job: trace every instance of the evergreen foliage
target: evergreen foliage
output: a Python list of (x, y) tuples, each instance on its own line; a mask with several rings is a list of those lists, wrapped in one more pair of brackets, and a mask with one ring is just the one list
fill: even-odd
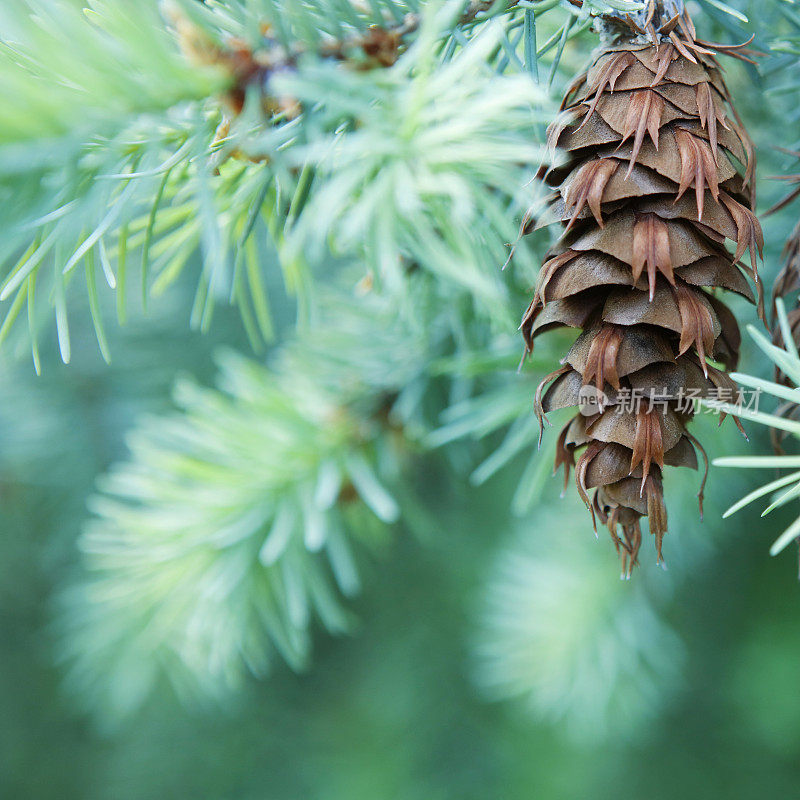
[[(418, 625), (395, 610), (437, 584), (426, 568), (444, 582), (435, 595), (441, 607), (477, 595), (467, 632), (443, 616), (416, 656), (419, 661), (445, 639), (477, 691), (496, 700), (523, 696), (536, 718), (565, 723), (586, 742), (609, 730), (625, 742), (679, 697), (692, 635), (667, 619), (670, 597), (653, 583), (620, 586), (593, 547), (590, 524), (555, 498), (548, 439), (539, 452), (534, 387), (569, 347), (569, 337), (554, 335), (517, 371), (522, 350), (517, 318), (556, 232), (521, 237), (523, 220), (541, 215), (546, 193), (534, 178), (542, 161), (564, 159), (547, 151), (544, 132), (569, 81), (595, 46), (598, 16), (642, 12), (643, 3), (625, 0), (487, 2), (206, 0), (8, 0), (0, 10), (0, 199), (5, 218), (0, 253), (1, 341), (6, 359), (30, 349), (39, 381), (8, 361), (2, 388), (8, 440), (0, 461), (54, 543), (56, 569), (46, 572), (48, 619), (36, 620), (58, 658), (68, 691), (109, 723), (124, 720), (170, 685), (189, 706), (254, 690), (248, 673), (288, 686), (282, 660), (297, 671), (313, 667), (312, 642), (370, 625), (373, 597), (385, 591), (380, 621), (404, 630)], [(693, 3), (693, 17), (704, 40), (737, 43), (756, 33), (752, 48), (769, 52), (758, 69), (736, 68), (730, 78), (744, 120), (762, 151), (796, 120), (798, 12), (783, 0), (751, 4)], [(721, 545), (716, 509), (758, 497), (741, 474), (729, 482), (710, 480), (703, 527), (682, 502), (673, 515), (675, 586), (688, 587)], [(767, 223), (765, 280), (773, 276), (792, 213), (787, 209)], [(788, 378), (800, 373), (795, 353), (759, 341)], [(711, 454), (733, 452), (735, 431), (711, 433)], [(797, 422), (738, 413), (799, 435)], [(491, 508), (492, 519), (472, 519), (476, 494)], [(693, 499), (697, 487), (675, 478), (675, 496)], [(18, 552), (10, 545), (2, 569), (13, 577)], [(744, 386), (765, 386), (765, 378), (734, 375)], [(754, 319), (744, 303), (733, 306), (742, 319)], [(325, 666), (338, 644), (322, 645)], [(779, 398), (796, 391), (769, 383)], [(744, 369), (759, 370), (746, 348)], [(761, 153), (777, 172), (780, 158)], [(111, 366), (93, 364), (96, 349)]]
[[(738, 382), (752, 391), (758, 401), (746, 406), (715, 402), (713, 406), (724, 412), (730, 411), (747, 420), (766, 425), (785, 436), (800, 437), (800, 423), (786, 414), (786, 407), (795, 407), (800, 399), (800, 360), (795, 342), (791, 335), (790, 323), (782, 300), (778, 299), (776, 303), (778, 325), (786, 343), (783, 348), (774, 345), (759, 331), (751, 326), (749, 332), (759, 348), (784, 378), (780, 383), (744, 374), (734, 375)], [(800, 497), (800, 475), (796, 470), (782, 473), (779, 477), (744, 496), (726, 511), (725, 518), (756, 500), (773, 494), (772, 500), (763, 511), (762, 517)], [(779, 447), (775, 455), (732, 456), (716, 459), (714, 465), (743, 468), (769, 468), (781, 470), (791, 470), (800, 464), (797, 454), (787, 454)], [(777, 555), (800, 536), (800, 518), (783, 531), (770, 548), (771, 555)], [(762, 400), (767, 399), (778, 402), (777, 411), (772, 413), (763, 410)]]

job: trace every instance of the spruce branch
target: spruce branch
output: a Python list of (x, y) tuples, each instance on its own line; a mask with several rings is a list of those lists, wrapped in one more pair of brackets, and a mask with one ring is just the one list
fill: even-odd
[(311, 626), (317, 620), (333, 634), (349, 631), (351, 618), (340, 600), (359, 591), (358, 553), (380, 542), (401, 511), (390, 490), (407, 455), (402, 432), (420, 425), (418, 379), (427, 362), (427, 338), (398, 324), (390, 305), (377, 299), (357, 303), (337, 295), (331, 300), (320, 328), (281, 350), (272, 371), (231, 353), (221, 356), (218, 390), (204, 389), (189, 381), (179, 381), (174, 394), (179, 414), (144, 420), (129, 437), (130, 460), (112, 469), (98, 484), (98, 493), (89, 503), (94, 516), (80, 539), (88, 574), (62, 596), (63, 656), (69, 665), (69, 682), (99, 711), (118, 718), (137, 707), (159, 679), (167, 678), (183, 696), (203, 699), (237, 686), (247, 671), (263, 675), (277, 652), (296, 670), (309, 663)]
[(324, 86), (327, 102), (306, 118), (309, 144), (295, 148), (289, 157), (314, 166), (316, 189), (287, 239), (288, 253), (322, 253), (330, 243), (339, 253), (364, 251), (373, 279), (401, 296), (407, 259), (499, 310), (503, 293), (499, 269), (505, 258), (505, 243), (516, 239), (515, 220), (531, 201), (530, 179), (545, 150), (531, 137), (532, 124), (543, 116), (535, 107), (545, 100), (528, 78), (521, 76), (497, 77), (484, 64), (496, 41), (488, 31), (441, 67), (430, 57), (431, 42), (423, 37), (394, 67), (373, 78), (352, 71), (332, 82), (323, 69), (307, 70), (305, 77), (287, 75), (275, 80), (285, 94), (299, 98), (307, 107)]
[[(787, 338), (783, 347), (774, 344), (753, 326), (748, 326), (748, 330), (758, 349), (774, 364), (776, 369), (783, 377), (783, 382), (779, 383), (751, 375), (739, 373), (731, 376), (740, 384), (750, 390), (756, 401), (745, 404), (706, 400), (706, 404), (724, 413), (734, 414), (743, 419), (770, 427), (781, 439), (790, 436), (794, 439), (800, 438), (800, 422), (795, 418), (800, 398), (800, 361), (782, 298), (776, 298), (775, 303), (779, 329), (785, 332)], [(770, 456), (734, 456), (715, 459), (713, 463), (717, 466), (745, 469), (764, 468), (793, 471), (783, 475), (741, 498), (724, 513), (727, 517), (758, 499), (772, 495), (772, 501), (763, 511), (762, 516), (797, 499), (800, 495), (800, 476), (796, 471), (800, 463), (799, 455), (786, 453), (780, 452)], [(800, 518), (797, 518), (772, 544), (770, 554), (774, 556), (781, 552), (794, 540), (800, 538)], [(760, 409), (762, 395), (775, 399), (779, 404), (777, 410), (771, 413)]]
[[(0, 261), (3, 265), (0, 296), (10, 302), (0, 336), (4, 339), (19, 312), (27, 305), (32, 341), (36, 341), (34, 302), (54, 304), (63, 360), (70, 360), (66, 286), (83, 272), (101, 348), (104, 337), (98, 309), (95, 271), (102, 268), (104, 280), (119, 293), (121, 311), (130, 282), (127, 271), (132, 239), (147, 268), (149, 247), (158, 234), (154, 216), (163, 199), (173, 200), (174, 181), (180, 173), (184, 185), (200, 178), (203, 170), (196, 160), (207, 148), (216, 124), (204, 108), (205, 101), (223, 88), (224, 76), (189, 65), (178, 52), (153, 3), (142, 3), (134, 10), (129, 4), (98, 0), (84, 13), (83, 4), (69, 0), (46, 0), (42, 3), (14, 0), (4, 7), (4, 40), (0, 57), (0, 97), (7, 110), (0, 138), (0, 188), (7, 229), (0, 247)], [(174, 273), (187, 248), (187, 237), (175, 236), (163, 243), (160, 254), (170, 260)], [(183, 210), (171, 209), (173, 226)]]
[[(202, 254), (193, 324), (204, 329), (221, 299), (237, 305), (255, 345), (271, 334), (263, 288), (266, 253), (277, 252), (287, 286), (308, 307), (316, 263), (331, 260), (327, 245), (308, 215), (323, 206), (319, 193), (353, 214), (353, 224), (333, 241), (335, 248), (365, 260), (368, 270), (397, 284), (397, 259), (411, 260), (471, 292), (499, 297), (495, 266), (503, 262), (504, 243), (514, 237), (507, 205), (519, 202), (540, 155), (529, 134), (541, 96), (521, 77), (502, 77), (483, 64), (492, 50), (475, 22), (494, 15), (495, 8), (459, 3), (398, 14), (396, 3), (378, 3), (342, 19), (327, 0), (301, 7), (271, 2), (170, 4), (183, 53), (152, 0), (135, 11), (120, 0), (97, 0), (86, 15), (77, 0), (14, 0), (4, 12), (9, 30), (0, 60), (0, 100), (16, 110), (0, 138), (0, 179), (9, 229), (0, 248), (0, 297), (8, 302), (1, 340), (27, 305), (29, 321), (40, 318), (33, 304), (53, 303), (63, 360), (69, 361), (69, 284), (83, 273), (101, 349), (108, 358), (96, 271), (116, 294), (122, 321), (132, 285), (141, 284), (142, 300), (167, 288)], [(373, 220), (355, 211), (374, 202), (389, 235), (385, 246), (358, 237)], [(340, 174), (333, 158), (352, 160), (359, 147), (372, 157), (361, 173)], [(470, 35), (444, 57), (436, 48), (461, 24), (471, 26)], [(383, 66), (402, 59), (388, 69), (364, 70), (365, 62), (341, 64), (355, 49)], [(325, 208), (323, 231), (338, 226), (339, 212)], [(432, 156), (411, 171), (411, 182), (401, 174), (417, 154)], [(310, 263), (303, 248), (307, 242), (316, 246), (317, 262)], [(389, 58), (380, 42), (387, 37), (396, 44)], [(303, 111), (294, 110), (293, 95), (302, 98)], [(472, 88), (451, 83), (461, 78)], [(39, 335), (31, 323), (31, 341)]]

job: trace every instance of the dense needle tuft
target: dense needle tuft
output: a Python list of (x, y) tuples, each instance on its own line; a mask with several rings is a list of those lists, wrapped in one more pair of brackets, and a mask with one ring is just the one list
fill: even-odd
[[(668, 19), (661, 5), (652, 0), (643, 29), (629, 17), (615, 21), (617, 37), (598, 52), (587, 72), (573, 82), (548, 133), (549, 146), (566, 152), (566, 161), (542, 173), (543, 180), (554, 189), (548, 210), (535, 227), (560, 221), (564, 234), (548, 253), (521, 328), (529, 353), (538, 334), (565, 325), (582, 331), (558, 369), (546, 377), (535, 394), (535, 412), (543, 424), (547, 412), (577, 406), (581, 409), (559, 433), (555, 467), (564, 466), (566, 480), (574, 467), (577, 489), (594, 516), (608, 527), (627, 578), (637, 561), (642, 536), (641, 519), (647, 517), (659, 559), (667, 522), (661, 471), (666, 465), (698, 468), (697, 452), (706, 455), (687, 427), (694, 412), (694, 398), (736, 393), (735, 383), (711, 361), (730, 369), (736, 366), (740, 337), (735, 318), (716, 295), (718, 288), (736, 292), (755, 303), (757, 299), (745, 275), (757, 282), (759, 309), (763, 308), (756, 266), (764, 241), (753, 210), (754, 148), (732, 106), (716, 52), (747, 59), (747, 51), (699, 42), (687, 13)], [(739, 261), (750, 250), (750, 268)], [(800, 289), (798, 278), (785, 279)]]

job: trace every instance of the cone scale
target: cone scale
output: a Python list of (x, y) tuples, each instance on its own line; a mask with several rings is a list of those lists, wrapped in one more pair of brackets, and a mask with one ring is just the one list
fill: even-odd
[[(606, 525), (621, 557), (623, 575), (628, 577), (637, 560), (642, 537), (641, 519), (647, 517), (659, 561), (667, 522), (662, 476), (664, 466), (698, 468), (698, 452), (706, 463), (705, 452), (688, 430), (697, 397), (734, 397), (738, 388), (725, 372), (737, 364), (740, 341), (739, 327), (718, 290), (736, 292), (763, 308), (756, 267), (764, 240), (753, 210), (755, 161), (752, 143), (732, 106), (717, 55), (723, 53), (748, 58), (740, 49), (700, 42), (682, 4), (651, 2), (640, 16), (604, 20), (604, 42), (587, 71), (574, 80), (548, 133), (548, 144), (567, 158), (539, 176), (553, 189), (547, 212), (525, 231), (559, 222), (563, 234), (546, 255), (533, 298), (520, 326), (529, 353), (537, 336), (564, 325), (580, 332), (559, 368), (544, 379), (536, 392), (535, 411), (543, 425), (547, 412), (578, 406), (579, 410), (559, 435), (555, 467), (564, 466), (566, 482), (574, 469), (577, 490), (597, 521)], [(741, 260), (749, 249), (749, 265)]]

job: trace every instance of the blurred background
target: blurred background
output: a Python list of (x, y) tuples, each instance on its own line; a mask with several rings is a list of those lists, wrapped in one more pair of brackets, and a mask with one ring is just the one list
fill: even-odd
[[(503, 442), (504, 431), (457, 437), (451, 427), (469, 419), (470, 407), (434, 420), (442, 444), (463, 437), (453, 448), (419, 448), (406, 475), (404, 514), (368, 547), (353, 549), (362, 588), (349, 604), (347, 632), (331, 636), (312, 620), (313, 656), (296, 671), (277, 658), (260, 678), (246, 672), (234, 690), (212, 698), (188, 697), (179, 682), (159, 678), (138, 709), (101, 709), (69, 676), (71, 612), (63, 597), (82, 571), (82, 535), (99, 478), (130, 453), (125, 439), (145, 417), (172, 412), (175, 381), (186, 375), (202, 386), (214, 385), (219, 352), (253, 353), (236, 312), (220, 307), (208, 333), (192, 331), (188, 322), (197, 282), (184, 275), (144, 311), (132, 302), (127, 325), (107, 328), (111, 365), (100, 358), (89, 312), (73, 314), (71, 364), (61, 365), (54, 330), (41, 337), (42, 376), (34, 375), (26, 332), (14, 333), (0, 354), (0, 796), (36, 800), (145, 800), (184, 796), (205, 800), (465, 800), (559, 798), (795, 796), (800, 780), (800, 590), (793, 548), (773, 560), (768, 545), (795, 515), (791, 505), (763, 519), (755, 506), (723, 521), (721, 513), (765, 476), (712, 469), (701, 523), (694, 500), (698, 475), (665, 477), (671, 529), (665, 541), (666, 569), (656, 565), (651, 542), (646, 541), (632, 581), (620, 581), (617, 556), (602, 529), (597, 541), (586, 513), (572, 491), (561, 497), (561, 476), (550, 478), (548, 444), (537, 457), (534, 437), (503, 466), (479, 482), (464, 476)], [(797, 96), (785, 88), (780, 58), (762, 75), (736, 64), (728, 71), (731, 93), (759, 148), (762, 209), (781, 197), (782, 188), (766, 177), (793, 169), (791, 158), (772, 149), (778, 140), (792, 148), (798, 117)], [(731, 424), (701, 413), (694, 427), (712, 456), (769, 451), (768, 433), (751, 425), (749, 446)], [(765, 285), (780, 268), (780, 252), (798, 213), (791, 208), (765, 220)], [(296, 313), (276, 280), (269, 290), (276, 338), (263, 362), (292, 334)], [(501, 393), (516, 392), (528, 408), (540, 373), (537, 365), (517, 376), (504, 355)], [(553, 84), (554, 97), (585, 60), (594, 40), (589, 36), (569, 43)], [(754, 22), (731, 27), (726, 15), (703, 22), (710, 37), (729, 42), (759, 24), (756, 4), (739, 4)], [(745, 338), (743, 371), (766, 375), (768, 369)], [(515, 362), (522, 347), (511, 327), (496, 334)], [(103, 686), (113, 669), (98, 657), (90, 682)], [(742, 303), (735, 306), (743, 321), (755, 321), (755, 312)]]

